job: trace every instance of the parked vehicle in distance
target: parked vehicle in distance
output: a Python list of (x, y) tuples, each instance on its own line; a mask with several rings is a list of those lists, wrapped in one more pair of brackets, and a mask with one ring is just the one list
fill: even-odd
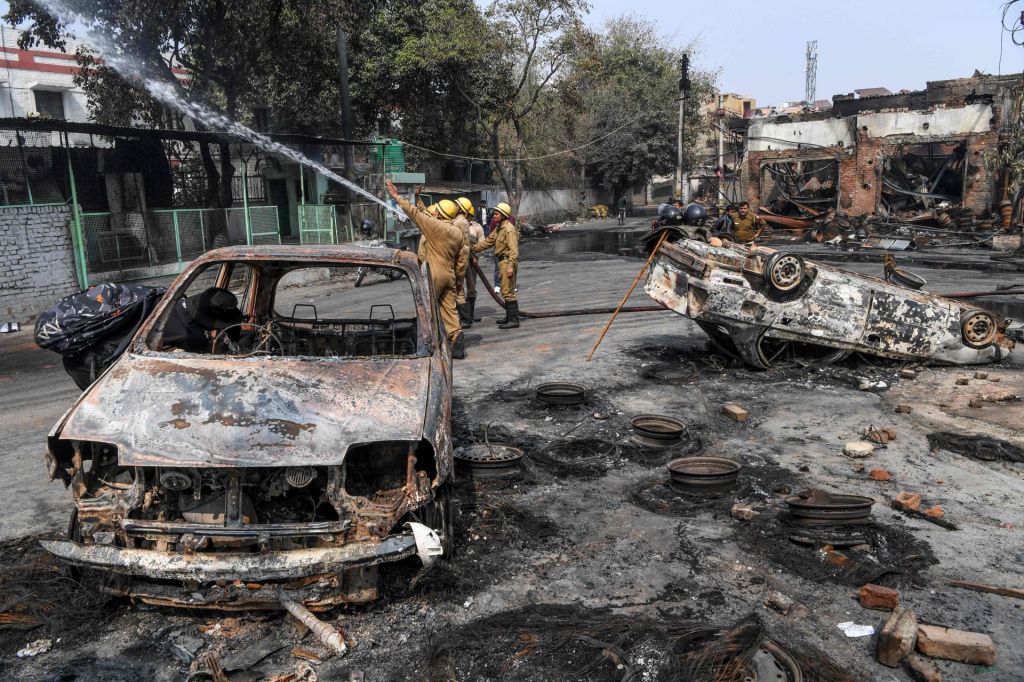
[[(764, 369), (792, 360), (836, 361), (852, 352), (925, 363), (969, 365), (997, 362), (1006, 358), (1016, 343), (1006, 334), (1009, 322), (998, 314), (964, 301), (944, 297), (802, 259), (799, 255), (752, 244), (743, 245), (727, 242), (719, 246), (685, 237), (679, 230), (670, 229), (670, 236), (659, 248), (647, 277), (646, 291), (653, 299), (696, 322), (722, 351), (738, 357), (751, 366)], [(654, 247), (663, 230), (651, 232), (643, 238), (648, 250)]]
[[(315, 610), (376, 599), (379, 563), (430, 560), (451, 550), (451, 358), (426, 271), (413, 254), (395, 249), (324, 245), (225, 248), (206, 253), (179, 276), (123, 354), (77, 401), (50, 433), (46, 457), (50, 475), (70, 487), (76, 503), (67, 539), (43, 541), (47, 550), (75, 564), (110, 572), (109, 590), (154, 604), (229, 609), (276, 607), (281, 592)], [(234, 320), (215, 327), (197, 351), (171, 346), (166, 335), (178, 310), (212, 291), (227, 291), (238, 300)], [(366, 289), (353, 286), (360, 267), (395, 275)]]

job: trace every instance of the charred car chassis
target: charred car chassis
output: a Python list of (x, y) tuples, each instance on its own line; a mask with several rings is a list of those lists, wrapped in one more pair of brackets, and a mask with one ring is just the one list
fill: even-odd
[[(376, 599), (378, 565), (439, 550), (451, 550), (449, 485), (452, 477), (450, 352), (433, 303), (428, 273), (413, 255), (390, 248), (286, 247), (232, 247), (209, 252), (183, 271), (124, 354), (84, 393), (50, 433), (46, 458), (50, 476), (70, 487), (76, 503), (67, 538), (43, 541), (49, 551), (73, 563), (104, 572), (108, 590), (154, 604), (223, 609), (277, 608), (281, 593), (315, 610)], [(389, 268), (402, 277), (411, 312), (404, 318), (345, 318), (280, 316), (273, 306), (279, 280), (294, 269), (342, 267)], [(162, 333), (174, 305), (201, 271), (216, 267), (216, 287), (227, 287), (243, 266), (248, 274), (245, 290), (239, 297), (244, 327), (277, 339), (277, 350), (260, 340), (257, 350), (227, 354), (174, 351), (161, 345)]]
[[(851, 273), (802, 259), (799, 255), (754, 245), (724, 244), (717, 247), (672, 231), (655, 256), (646, 283), (646, 292), (655, 300), (696, 322), (722, 350), (737, 356), (751, 366), (764, 369), (796, 357), (833, 361), (853, 352), (937, 364), (985, 364), (1005, 359), (1015, 344), (1006, 334), (1008, 321), (994, 313), (956, 300), (910, 289), (877, 278)], [(645, 235), (645, 243), (652, 249), (661, 231)]]

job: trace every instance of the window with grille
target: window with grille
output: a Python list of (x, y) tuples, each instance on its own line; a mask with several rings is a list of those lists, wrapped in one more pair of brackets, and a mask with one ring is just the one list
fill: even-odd
[(66, 120), (63, 99), (63, 93), (55, 91), (34, 90), (36, 109), (43, 117), (58, 120)]

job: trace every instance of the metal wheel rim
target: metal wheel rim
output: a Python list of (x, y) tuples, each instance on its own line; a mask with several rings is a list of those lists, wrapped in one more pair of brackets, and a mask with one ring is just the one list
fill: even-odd
[(659, 415), (643, 414), (631, 419), (631, 424), (638, 434), (649, 439), (663, 441), (676, 441), (681, 439), (686, 430), (686, 425), (677, 419)]
[(788, 254), (774, 259), (770, 264), (769, 279), (776, 288), (782, 291), (788, 291), (798, 286), (801, 280), (803, 268), (800, 259), (796, 256)]
[(511, 466), (520, 461), (523, 456), (523, 451), (519, 448), (505, 444), (491, 443), (489, 447), (485, 444), (479, 444), (461, 449), (455, 454), (455, 458), (458, 462), (463, 463), (473, 468), (503, 468)]
[(584, 402), (586, 388), (577, 384), (565, 382), (552, 382), (539, 385), (536, 390), (536, 396), (538, 400), (547, 404), (562, 405), (579, 404)]
[[(980, 311), (971, 314), (963, 324), (963, 335), (966, 342), (970, 345), (981, 346), (990, 344), (995, 336), (996, 330), (995, 320), (990, 314)], [(983, 331), (978, 331), (979, 325)]]

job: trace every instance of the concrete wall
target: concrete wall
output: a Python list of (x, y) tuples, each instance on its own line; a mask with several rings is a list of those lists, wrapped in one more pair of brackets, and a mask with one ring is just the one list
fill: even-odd
[(748, 151), (757, 152), (769, 150), (781, 150), (795, 148), (799, 145), (819, 147), (850, 146), (854, 143), (854, 136), (849, 119), (826, 119), (820, 120), (789, 122), (785, 123), (761, 122), (751, 123), (748, 134)]
[[(519, 214), (533, 224), (562, 221), (579, 216), (581, 203), (580, 192), (576, 190), (564, 189), (554, 190), (526, 190), (520, 205)], [(507, 201), (507, 195), (503, 190), (491, 189), (481, 193), (489, 206), (493, 207), (496, 203)], [(597, 190), (588, 190), (583, 198), (584, 208), (601, 202), (604, 198)]]
[(916, 135), (924, 137), (940, 137), (954, 135), (986, 133), (992, 128), (993, 106), (986, 104), (976, 104), (953, 108), (943, 108), (927, 111), (883, 112), (857, 115), (857, 128), (871, 137), (886, 137), (894, 135)]
[(70, 211), (67, 206), (36, 206), (34, 207), (0, 208), (0, 321), (28, 322), (58, 299), (80, 289), (75, 272), (72, 244), (69, 231)]

